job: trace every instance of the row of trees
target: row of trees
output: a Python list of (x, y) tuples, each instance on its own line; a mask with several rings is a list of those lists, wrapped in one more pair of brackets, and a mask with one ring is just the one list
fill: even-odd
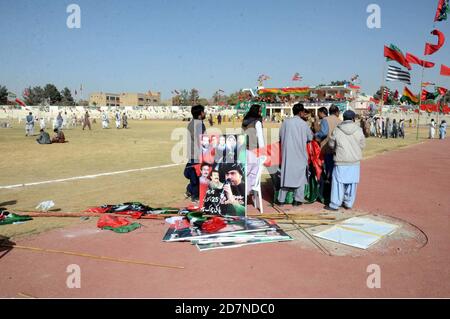
[(39, 105), (46, 104), (53, 105), (72, 106), (76, 105), (70, 90), (66, 87), (60, 91), (59, 91), (55, 85), (51, 84), (48, 84), (43, 88), (39, 86), (31, 87), (27, 88), (24, 93), (25, 103), (28, 105)]
[[(44, 88), (38, 86), (26, 88), (23, 94), (24, 101), (26, 104), (31, 106), (47, 104), (54, 105), (70, 106), (74, 106), (75, 102), (70, 91), (66, 86), (63, 90), (59, 91), (55, 85), (51, 84), (47, 84)], [(8, 90), (6, 86), (0, 85), (0, 105), (7, 104), (8, 96)]]
[(219, 92), (219, 91), (215, 92), (210, 100), (199, 96), (199, 91), (196, 89), (191, 89), (190, 91), (183, 89), (176, 95), (172, 99), (172, 104), (175, 106), (186, 106), (198, 104), (207, 105), (219, 105), (223, 104), (232, 105), (236, 105), (240, 100), (241, 92), (238, 91), (228, 95)]

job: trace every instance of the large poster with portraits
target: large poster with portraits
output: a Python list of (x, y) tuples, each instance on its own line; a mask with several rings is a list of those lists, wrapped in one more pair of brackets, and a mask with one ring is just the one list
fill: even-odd
[(206, 214), (228, 216), (246, 216), (246, 196), (247, 192), (246, 185), (246, 160), (247, 156), (246, 141), (246, 135), (203, 135), (201, 138), (201, 158), (199, 184), (199, 200), (202, 211)]

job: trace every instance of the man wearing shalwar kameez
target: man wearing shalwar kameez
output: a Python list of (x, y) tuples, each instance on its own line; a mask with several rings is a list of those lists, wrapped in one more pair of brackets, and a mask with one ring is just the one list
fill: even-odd
[(308, 163), (308, 158), (306, 148), (307, 142), (313, 140), (313, 134), (307, 123), (302, 118), (306, 112), (303, 105), (298, 103), (293, 108), (293, 113), (294, 117), (284, 121), (280, 129), (281, 153), (282, 160), (281, 169), (281, 188), (279, 192), (278, 201), (280, 205), (284, 204), (288, 191), (293, 190), (295, 194), (293, 206), (301, 205), (304, 201), (304, 188), (307, 183), (306, 171)]
[(361, 128), (354, 122), (355, 116), (355, 112), (348, 110), (343, 115), (344, 121), (336, 127), (328, 143), (331, 148), (335, 150), (335, 165), (332, 176), (332, 183), (331, 200), (329, 206), (324, 207), (328, 210), (337, 210), (342, 206), (347, 209), (351, 209), (355, 201), (356, 197), (357, 186), (359, 182), (360, 174), (360, 162), (362, 158), (362, 150), (365, 146), (365, 137)]

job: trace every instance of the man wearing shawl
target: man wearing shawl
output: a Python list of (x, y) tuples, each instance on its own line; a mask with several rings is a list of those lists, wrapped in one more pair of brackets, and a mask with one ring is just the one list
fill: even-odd
[(306, 111), (303, 105), (299, 103), (294, 105), (293, 110), (294, 117), (284, 121), (280, 129), (281, 153), (282, 160), (281, 169), (281, 187), (278, 198), (278, 202), (281, 206), (285, 203), (287, 192), (293, 189), (295, 193), (294, 206), (301, 205), (304, 201), (304, 189), (307, 182), (306, 171), (308, 163), (308, 158), (306, 148), (307, 142), (313, 140), (313, 134), (307, 123), (301, 118), (305, 116)]

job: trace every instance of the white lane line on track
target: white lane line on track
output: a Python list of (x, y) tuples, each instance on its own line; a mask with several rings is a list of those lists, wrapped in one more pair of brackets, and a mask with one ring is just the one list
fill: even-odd
[(4, 186), (0, 186), (0, 189), (10, 189), (29, 186), (34, 186), (38, 185), (56, 183), (70, 181), (86, 179), (91, 179), (104, 176), (108, 176), (121, 174), (137, 172), (162, 168), (166, 168), (178, 166), (183, 164), (169, 164), (165, 165), (158, 166), (150, 167), (120, 171), (110, 172), (91, 175), (80, 176), (62, 179), (51, 180), (47, 181), (29, 183), (10, 185)]

